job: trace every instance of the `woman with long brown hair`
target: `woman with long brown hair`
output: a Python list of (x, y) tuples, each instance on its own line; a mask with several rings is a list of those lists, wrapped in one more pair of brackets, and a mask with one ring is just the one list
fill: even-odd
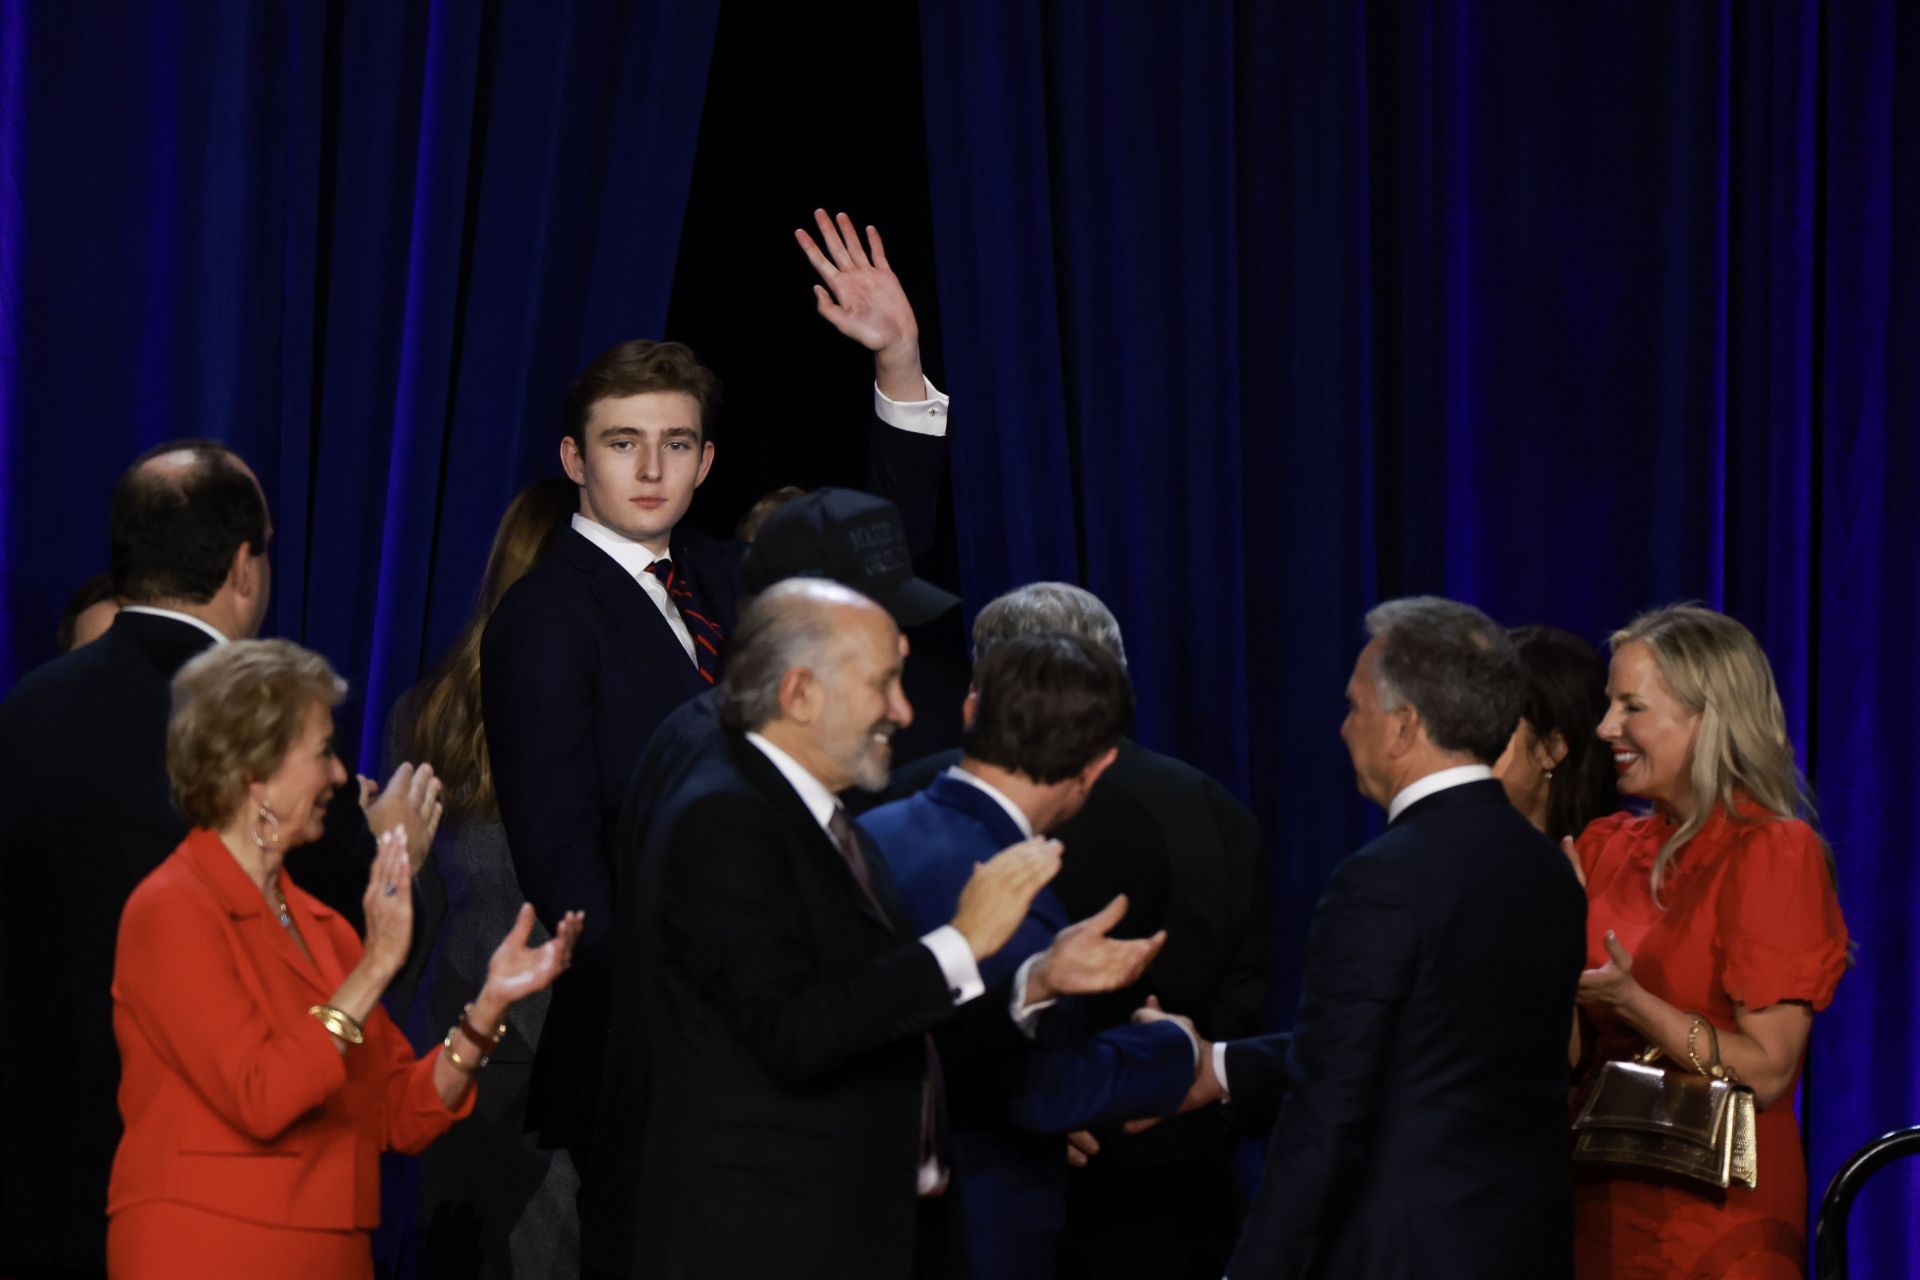
[[(430, 858), (422, 868), (420, 894), (429, 901), (444, 894), (445, 916), (412, 967), (411, 982), (397, 983), (388, 1002), (410, 1036), (421, 1041), (460, 1003), (486, 959), (484, 939), (497, 937), (522, 901), (494, 795), (481, 706), (481, 638), (488, 618), (506, 590), (533, 566), (578, 505), (577, 487), (562, 478), (541, 479), (514, 497), (496, 529), (476, 610), (432, 673), (397, 702), (387, 727), (388, 752), (397, 759), (429, 761), (444, 784), (445, 817)], [(478, 1277), (570, 1274), (578, 1254), (577, 1177), (566, 1156), (538, 1149), (522, 1131), (532, 1059), (550, 999), (545, 992), (516, 1005), (507, 1018), (508, 1034), (492, 1058), (490, 1089), (477, 1105), (473, 1119), (424, 1153), (412, 1234), (419, 1239), (424, 1274), (459, 1273)], [(536, 924), (533, 941), (546, 936)]]
[(1591, 821), (1620, 809), (1612, 755), (1594, 733), (1607, 709), (1607, 667), (1588, 643), (1567, 631), (1545, 626), (1524, 626), (1510, 630), (1526, 685), (1526, 707), (1504, 753), (1492, 768), (1516, 808), (1554, 841), (1579, 834)]

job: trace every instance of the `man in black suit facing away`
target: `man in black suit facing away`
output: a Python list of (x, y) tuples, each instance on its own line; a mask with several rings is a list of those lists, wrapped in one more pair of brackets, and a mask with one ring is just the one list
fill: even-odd
[(1448, 1278), (1491, 1280), (1561, 1277), (1571, 1273), (1571, 1203), (1565, 1103), (1570, 1010), (1583, 959), (1585, 897), (1564, 858), (1509, 804), (1490, 772), (1521, 712), (1522, 686), (1512, 645), (1501, 628), (1471, 606), (1420, 596), (1381, 604), (1366, 616), (1370, 637), (1351, 675), (1342, 730), (1362, 793), (1387, 809), (1388, 830), (1335, 868), (1311, 925), (1299, 1015), (1293, 1037), (1218, 1046), (1191, 1102), (1226, 1093), (1245, 1103), (1277, 1105), (1264, 1178), (1227, 1271), (1231, 1277)]
[(902, 1277), (957, 1265), (943, 1137), (944, 1085), (928, 1031), (958, 1015), (979, 1023), (971, 1033), (1013, 1041), (1036, 1007), (1062, 994), (1108, 989), (1132, 980), (1152, 952), (1150, 943), (1110, 941), (1085, 923), (1068, 927), (1021, 974), (984, 989), (977, 963), (1002, 947), (1060, 861), (1056, 841), (1021, 841), (975, 870), (951, 922), (916, 939), (901, 910), (884, 862), (853, 825), (834, 793), (886, 783), (891, 735), (912, 716), (899, 684), (904, 654), (897, 627), (877, 604), (839, 584), (795, 578), (766, 589), (743, 612), (725, 683), (723, 749), (708, 753), (664, 803), (637, 872), (632, 1001), (620, 1016), (646, 1018), (652, 1086), (645, 1117), (614, 1116), (602, 1141), (642, 1144), (640, 1185), (627, 1189), (632, 1250), (622, 1269), (634, 1277)]
[[(119, 913), (130, 891), (186, 836), (187, 826), (172, 806), (164, 754), (172, 677), (189, 659), (214, 643), (255, 636), (266, 614), (270, 591), (270, 519), (263, 493), (248, 466), (218, 441), (184, 440), (156, 446), (124, 472), (112, 495), (109, 529), (114, 594), (124, 606), (102, 637), (29, 673), (0, 705), (0, 1098), (0, 1274), (85, 1275), (103, 1272), (106, 1188), (121, 1125), (116, 1102), (119, 1062), (112, 1031), (110, 986)], [(360, 807), (344, 788), (327, 816), (325, 836), (288, 857), (289, 872), (303, 886), (355, 921), (374, 846), (369, 828), (406, 827), (417, 867), (437, 826), (439, 784), (430, 771), (406, 765), (376, 800), (363, 779)]]

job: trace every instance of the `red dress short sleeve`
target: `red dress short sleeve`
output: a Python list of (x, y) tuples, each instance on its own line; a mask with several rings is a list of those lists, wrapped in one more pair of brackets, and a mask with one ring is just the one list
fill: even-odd
[(1729, 997), (1750, 1009), (1763, 1009), (1784, 1000), (1806, 1000), (1816, 1012), (1826, 1008), (1846, 967), (1847, 933), (1823, 846), (1810, 827), (1799, 820), (1772, 818), (1757, 821), (1737, 837), (1726, 870), (1727, 881), (1719, 899), (1718, 930), (1725, 955), (1721, 979)]

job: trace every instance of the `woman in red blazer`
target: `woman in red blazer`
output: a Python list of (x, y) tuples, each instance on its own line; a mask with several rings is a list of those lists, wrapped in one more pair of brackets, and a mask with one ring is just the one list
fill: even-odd
[(493, 1047), (509, 1005), (549, 985), (567, 964), (582, 921), (571, 914), (544, 947), (525, 946), (534, 917), (528, 906), (492, 958), (483, 987), (442, 1047), (418, 1059), (377, 1001), (406, 958), (411, 935), (411, 872), (403, 833), (383, 834), (365, 898), (366, 945), (342, 918), (289, 881), (280, 870), (287, 849), (318, 837), (329, 797), (347, 778), (332, 750), (332, 714), (345, 686), (321, 658), (285, 641), (244, 641), (215, 646), (175, 678), (167, 757), (175, 803), (196, 829), (131, 895), (120, 922), (113, 983), (115, 1029), (123, 1063), (119, 1102), (125, 1126), (109, 1185), (108, 1268), (111, 1277), (371, 1277), (370, 1233), (379, 1218), (378, 1156), (386, 1148), (416, 1153), (473, 1107), (472, 1075)]

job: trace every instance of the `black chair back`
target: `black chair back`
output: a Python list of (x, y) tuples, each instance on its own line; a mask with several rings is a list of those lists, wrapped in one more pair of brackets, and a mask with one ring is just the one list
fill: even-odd
[(1866, 1180), (1886, 1165), (1902, 1157), (1920, 1154), (1920, 1126), (1889, 1132), (1854, 1153), (1834, 1176), (1824, 1196), (1815, 1227), (1815, 1271), (1817, 1280), (1847, 1280), (1847, 1225), (1853, 1201)]

